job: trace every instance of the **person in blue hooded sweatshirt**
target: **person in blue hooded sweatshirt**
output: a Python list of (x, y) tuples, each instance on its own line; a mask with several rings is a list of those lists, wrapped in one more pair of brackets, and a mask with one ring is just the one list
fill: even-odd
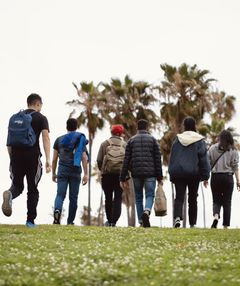
[(175, 219), (174, 227), (177, 228), (181, 226), (180, 222), (183, 218), (183, 206), (186, 190), (188, 187), (188, 204), (189, 206), (188, 211), (190, 227), (194, 227), (197, 220), (197, 203), (198, 189), (200, 181), (204, 181), (204, 185), (207, 186), (207, 181), (210, 174), (210, 164), (207, 152), (206, 144), (203, 136), (197, 133), (195, 120), (191, 117), (185, 118), (183, 123), (184, 127), (184, 132), (176, 135), (177, 137), (172, 146), (169, 163), (169, 167), (170, 181), (174, 183), (176, 192), (176, 196), (174, 202), (174, 221)]
[[(52, 164), (52, 180), (57, 183), (57, 193), (54, 204), (54, 219), (53, 224), (60, 224), (62, 211), (64, 200), (66, 196), (67, 190), (69, 187), (69, 205), (67, 223), (69, 225), (73, 225), (78, 205), (78, 197), (82, 171), (81, 164), (83, 168), (83, 173), (82, 184), (85, 185), (88, 181), (88, 154), (86, 146), (88, 143), (88, 141), (83, 133), (77, 132), (77, 119), (71, 118), (66, 121), (66, 126), (68, 133), (57, 138), (55, 141), (53, 148), (54, 150)], [(58, 165), (57, 175), (56, 173), (57, 165)]]

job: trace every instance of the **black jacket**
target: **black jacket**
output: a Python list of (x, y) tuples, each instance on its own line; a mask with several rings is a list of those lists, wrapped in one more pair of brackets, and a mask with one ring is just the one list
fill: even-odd
[(155, 177), (159, 180), (163, 179), (162, 178), (162, 172), (161, 157), (160, 148), (158, 143), (155, 138), (146, 131), (141, 130), (127, 142), (126, 150), (122, 170), (120, 176), (120, 181), (125, 181), (129, 170), (131, 173), (132, 177)]
[(206, 142), (202, 139), (197, 141), (193, 143), (188, 145), (183, 146), (180, 142), (178, 137), (174, 142), (172, 148), (170, 156), (169, 165), (169, 169), (170, 179), (173, 183), (176, 179), (187, 178), (195, 178), (200, 181), (207, 180), (210, 174), (210, 165), (207, 153)]

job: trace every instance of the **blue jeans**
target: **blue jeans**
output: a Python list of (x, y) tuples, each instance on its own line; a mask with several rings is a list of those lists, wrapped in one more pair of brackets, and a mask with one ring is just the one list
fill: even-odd
[(69, 206), (67, 224), (72, 224), (75, 218), (78, 205), (77, 206), (78, 200), (79, 187), (80, 185), (81, 179), (80, 177), (68, 176), (60, 176), (58, 177), (57, 186), (57, 194), (55, 200), (54, 207), (55, 211), (56, 209), (62, 211), (63, 203), (66, 196), (66, 194), (68, 186), (69, 186)]
[[(142, 221), (142, 218), (141, 218), (144, 211), (145, 210), (151, 211), (153, 204), (155, 195), (156, 179), (155, 177), (145, 178), (135, 178), (137, 177), (133, 178), (135, 197), (136, 205), (138, 220), (141, 225)], [(143, 190), (145, 187), (145, 207), (143, 207)]]

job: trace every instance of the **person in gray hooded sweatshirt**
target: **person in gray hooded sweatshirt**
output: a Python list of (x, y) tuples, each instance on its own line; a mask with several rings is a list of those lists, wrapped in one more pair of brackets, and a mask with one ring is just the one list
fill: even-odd
[(219, 135), (217, 143), (211, 146), (208, 153), (209, 155), (212, 173), (211, 178), (211, 186), (213, 201), (213, 222), (210, 228), (217, 228), (218, 221), (220, 217), (220, 212), (222, 206), (223, 208), (223, 227), (226, 228), (230, 226), (231, 206), (231, 202), (234, 185), (233, 175), (235, 175), (238, 190), (240, 190), (239, 162), (238, 151), (234, 145), (234, 141), (231, 132), (227, 130), (223, 130)]
[(185, 118), (183, 123), (184, 127), (184, 133), (178, 134), (172, 146), (169, 163), (169, 167), (170, 181), (175, 184), (176, 196), (174, 202), (174, 227), (176, 228), (180, 227), (180, 222), (183, 218), (183, 206), (186, 190), (188, 187), (188, 211), (190, 227), (194, 227), (197, 220), (197, 203), (198, 189), (200, 181), (205, 181), (206, 185), (210, 174), (210, 165), (207, 153), (206, 143), (203, 136), (202, 136), (196, 132), (196, 121), (191, 117)]

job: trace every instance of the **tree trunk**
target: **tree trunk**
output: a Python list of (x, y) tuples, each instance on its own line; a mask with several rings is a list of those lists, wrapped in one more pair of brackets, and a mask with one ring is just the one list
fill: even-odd
[(129, 182), (128, 188), (127, 188), (123, 190), (122, 199), (123, 203), (126, 205), (127, 213), (127, 218), (128, 226), (135, 226), (136, 217), (135, 206), (135, 199), (134, 188), (132, 179), (130, 179)]
[(136, 223), (136, 217), (135, 206), (135, 202), (134, 205), (128, 206), (127, 207), (127, 214), (128, 226), (132, 226), (135, 227)]
[(92, 140), (90, 132), (89, 134), (89, 170), (88, 187), (88, 224), (90, 227), (91, 223), (91, 175), (92, 163), (91, 165), (92, 159)]
[(129, 226), (130, 214), (130, 206), (126, 205), (127, 215), (128, 226)]
[(132, 226), (135, 227), (136, 223), (136, 219), (135, 202), (135, 197), (133, 181), (131, 178), (129, 184), (130, 186), (129, 191), (128, 196), (129, 194), (129, 213), (128, 222), (128, 226)]
[(101, 193), (100, 204), (98, 214), (98, 226), (103, 226), (104, 211), (103, 198), (103, 189)]
[(183, 228), (186, 228), (187, 212), (187, 191), (185, 194), (183, 208)]
[(202, 183), (200, 183), (201, 185), (202, 198), (203, 202), (203, 218), (204, 228), (206, 228), (206, 213), (205, 202), (205, 198), (204, 191)]

